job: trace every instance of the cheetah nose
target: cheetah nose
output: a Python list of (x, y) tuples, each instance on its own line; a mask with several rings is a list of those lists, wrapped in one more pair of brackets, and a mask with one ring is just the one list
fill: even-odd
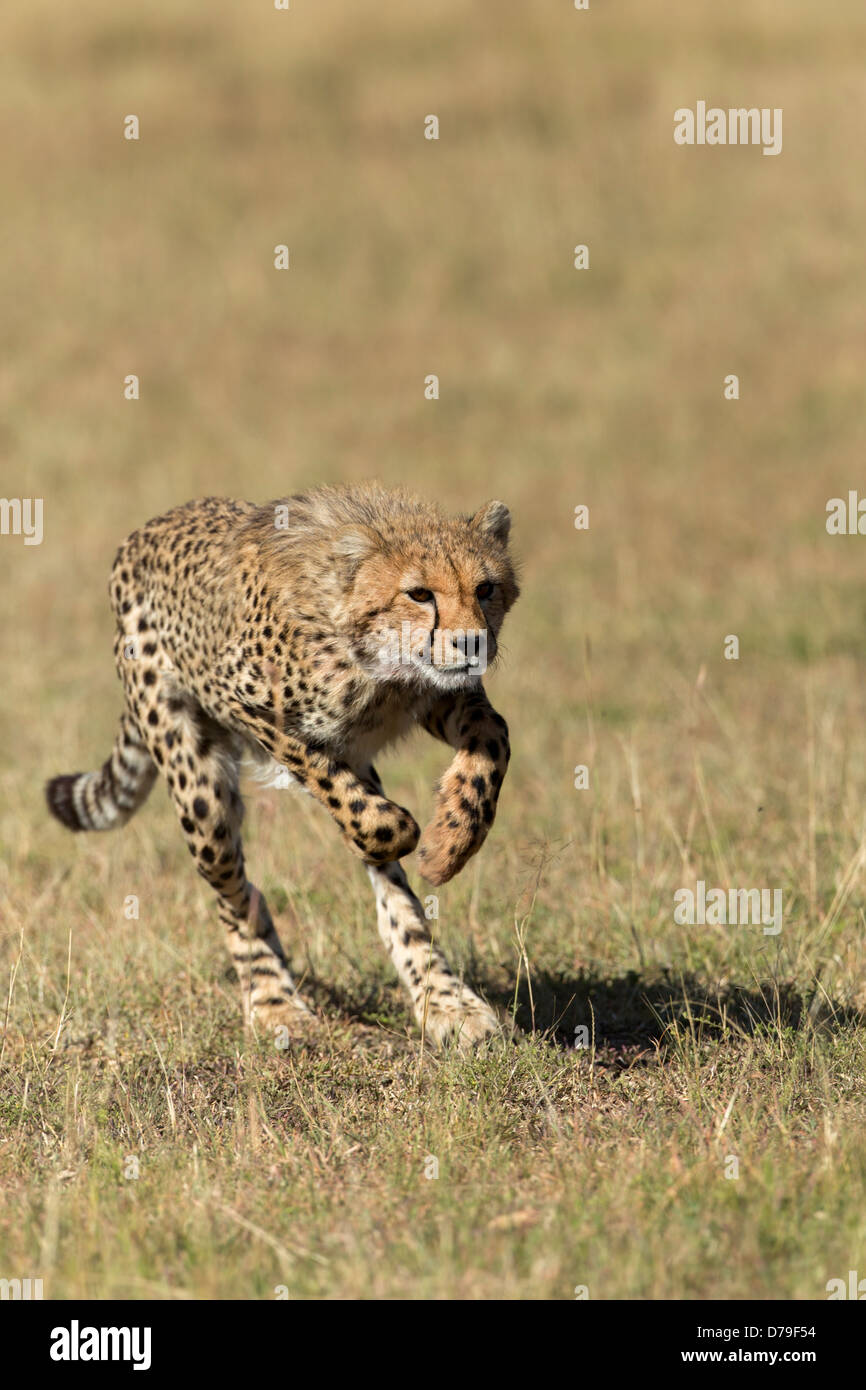
[(486, 664), (487, 642), (488, 635), (486, 627), (481, 629), (470, 629), (452, 634), (451, 639), (453, 653), (456, 659), (455, 664), (465, 666), (474, 669)]
[(468, 664), (467, 645), (464, 639), (458, 639), (451, 634), (442, 634), (438, 643), (434, 644), (433, 660), (435, 664), (446, 670), (459, 669), (465, 669)]
[(438, 628), (433, 635), (431, 658), (433, 664), (441, 670), (451, 672), (478, 671), (486, 665), (487, 637), (486, 629), (456, 629)]

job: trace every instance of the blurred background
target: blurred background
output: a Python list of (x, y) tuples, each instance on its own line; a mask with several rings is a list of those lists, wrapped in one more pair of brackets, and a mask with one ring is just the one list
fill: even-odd
[[(551, 979), (682, 970), (707, 983), (766, 974), (803, 984), (818, 976), (836, 1000), (862, 996), (864, 923), (858, 859), (866, 791), (864, 538), (827, 536), (826, 501), (865, 484), (863, 406), (866, 185), (859, 142), (866, 125), (866, 11), (854, 0), (823, 8), (810, 0), (640, 3), (466, 3), (354, 5), (293, 0), (290, 12), (217, 0), (153, 0), (146, 6), (5, 0), (0, 13), (0, 442), (4, 496), (44, 498), (44, 543), (1, 537), (0, 874), (11, 960), (23, 925), (47, 990), (62, 993), (69, 925), (87, 928), (76, 947), (78, 1011), (95, 1019), (118, 999), (102, 960), (135, 974), (142, 999), (170, 1000), (177, 960), (159, 952), (165, 935), (192, 951), (206, 977), (219, 950), (211, 905), (192, 877), (162, 786), (123, 836), (73, 839), (45, 816), (40, 785), (49, 774), (97, 766), (108, 753), (119, 708), (106, 584), (117, 543), (146, 519), (194, 496), (223, 493), (263, 501), (324, 481), (401, 482), (461, 512), (499, 496), (511, 506), (524, 583), (488, 690), (510, 723), (515, 754), (495, 833), (470, 871), (443, 893), (443, 933), (458, 957), (470, 949), (514, 985), (513, 919), (537, 884), (529, 956)], [(347, 881), (344, 854), (315, 808), (256, 792), (248, 832), (252, 872), (298, 922), (314, 975), (346, 971), (345, 952), (375, 950), (365, 884)], [(780, 939), (674, 926), (672, 892), (701, 876), (714, 884), (783, 888), (787, 921)], [(673, 112), (696, 103), (784, 109), (784, 151), (676, 146)], [(444, 754), (419, 740), (383, 763), (388, 791), (424, 818)], [(109, 919), (142, 869), (154, 888), (153, 907), (134, 939), (113, 935)], [(289, 245), (290, 270), (274, 270), (274, 246)], [(140, 377), (140, 400), (124, 400), (124, 377)], [(589, 790), (574, 790), (574, 765), (589, 766)], [(123, 139), (126, 115), (139, 116), (140, 140)], [(740, 400), (725, 400), (724, 377), (739, 375)], [(573, 268), (575, 245), (589, 246), (590, 269)], [(574, 530), (574, 507), (589, 507), (589, 530)], [(739, 661), (722, 656), (727, 635), (739, 636)], [(439, 141), (423, 138), (427, 115), (439, 117)], [(424, 399), (427, 375), (439, 376), (440, 399)]]
[[(0, 20), (0, 177), (2, 181), (0, 424), (4, 495), (44, 497), (44, 544), (2, 538), (5, 815), (39, 822), (39, 839), (59, 833), (44, 824), (37, 786), (43, 775), (105, 756), (117, 705), (105, 587), (116, 544), (149, 516), (208, 492), (265, 500), (318, 483), (373, 477), (414, 487), (459, 511), (499, 495), (512, 507), (526, 590), (506, 629), (506, 661), (490, 687), (515, 725), (516, 772), (532, 801), (532, 821), (514, 828), (528, 840), (585, 835), (592, 801), (626, 793), (626, 761), (597, 747), (591, 797), (573, 792), (571, 767), (588, 761), (586, 641), (590, 639), (596, 740), (609, 728), (639, 738), (654, 775), (683, 784), (681, 731), (699, 669), (725, 711), (705, 729), (737, 824), (774, 800), (793, 817), (806, 791), (804, 678), (811, 668), (856, 738), (861, 720), (864, 594), (860, 540), (826, 535), (825, 502), (859, 484), (864, 453), (863, 184), (854, 135), (864, 127), (866, 14), (853, 2), (822, 13), (806, 0), (708, 6), (673, 0), (653, 14), (635, 0), (582, 13), (565, 4), (483, 6), (445, 0), (433, 10), (385, 1), (371, 14), (328, 0), (290, 9), (162, 0), (132, 11), (90, 0), (69, 12), (38, 0), (6, 0)], [(784, 152), (675, 145), (672, 112), (696, 103), (784, 108)], [(841, 747), (826, 789), (837, 816), (845, 772)], [(722, 660), (725, 634), (740, 636), (740, 662)], [(140, 376), (140, 401), (123, 399), (126, 374)], [(127, 113), (140, 117), (140, 141), (122, 138)], [(290, 246), (291, 269), (274, 270), (276, 244)], [(590, 530), (574, 531), (575, 505), (590, 507)], [(589, 245), (590, 270), (573, 269), (576, 244)], [(740, 376), (740, 400), (724, 400), (726, 374)], [(439, 116), (440, 140), (424, 139), (426, 115)], [(424, 379), (439, 376), (440, 400), (425, 400)]]

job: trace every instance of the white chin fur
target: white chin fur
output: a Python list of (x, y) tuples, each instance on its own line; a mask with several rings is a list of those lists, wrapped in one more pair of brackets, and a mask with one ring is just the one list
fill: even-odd
[(415, 658), (408, 661), (398, 662), (383, 662), (379, 660), (366, 665), (366, 670), (375, 680), (389, 683), (396, 682), (415, 687), (432, 687), (442, 690), (456, 690), (471, 685), (481, 679), (482, 671), (476, 668), (460, 669), (452, 671)]
[(450, 670), (413, 657), (410, 661), (394, 662), (377, 661), (366, 665), (366, 669), (373, 679), (385, 683), (397, 682), (412, 687), (432, 688), (443, 691), (451, 691), (468, 687), (480, 681), (484, 671), (477, 668)]
[(429, 664), (418, 663), (412, 667), (425, 683), (436, 689), (446, 691), (470, 687), (481, 680), (482, 671), (472, 668), (451, 671)]

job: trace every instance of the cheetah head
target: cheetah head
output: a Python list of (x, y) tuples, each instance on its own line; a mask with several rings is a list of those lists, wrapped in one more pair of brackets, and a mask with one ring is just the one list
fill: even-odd
[(473, 685), (496, 659), (501, 626), (519, 591), (508, 547), (511, 514), (502, 502), (490, 501), (471, 517), (448, 519), (418, 506), (388, 517), (388, 526), (350, 524), (336, 538), (335, 557), (342, 574), (341, 624), (354, 656), (372, 678), (446, 691)]

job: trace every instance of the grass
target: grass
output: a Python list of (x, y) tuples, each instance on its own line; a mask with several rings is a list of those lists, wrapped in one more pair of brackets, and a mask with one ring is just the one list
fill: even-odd
[[(865, 191), (845, 133), (863, 126), (866, 19), (852, 0), (828, 16), (805, 1), (732, 3), (719, 13), (672, 0), (660, 18), (632, 0), (611, 11), (499, 4), (496, 16), (447, 0), (432, 11), (384, 0), (372, 17), (330, 0), (277, 12), (164, 0), (131, 15), (102, 0), (60, 12), (45, 0), (6, 0), (0, 19), (0, 176), (6, 199), (0, 416), (5, 495), (45, 498), (44, 544), (0, 536), (3, 674), (0, 783), (0, 1277), (42, 1277), (48, 1298), (368, 1298), (613, 1298), (824, 1298), (827, 1280), (866, 1268), (864, 595), (860, 538), (827, 536), (824, 506), (861, 480)], [(511, 505), (525, 580), (489, 690), (511, 725), (514, 756), (495, 829), (481, 856), (439, 894), (441, 940), (468, 980), (518, 1019), (520, 1041), (469, 1057), (424, 1055), (377, 938), (365, 875), (347, 862), (324, 815), (291, 792), (250, 790), (247, 857), (328, 1032), (285, 1056), (245, 1033), (212, 902), (191, 868), (162, 787), (123, 833), (74, 839), (46, 817), (40, 792), (47, 775), (97, 765), (107, 754), (119, 706), (105, 584), (117, 542), (149, 516), (205, 492), (272, 498), (314, 483), (374, 477), (437, 496), (458, 511), (499, 495)], [(784, 108), (784, 153), (675, 147), (672, 111), (700, 100)], [(696, 883), (782, 889), (784, 930), (676, 925), (673, 894)], [(382, 764), (387, 789), (424, 819), (443, 752), (419, 738)], [(141, 141), (121, 139), (127, 112), (141, 117)], [(572, 270), (575, 243), (590, 245), (591, 270)], [(290, 245), (291, 271), (273, 270), (273, 246)], [(141, 376), (141, 400), (122, 399), (127, 373)], [(440, 142), (422, 139), (429, 112), (440, 115)], [(727, 373), (740, 374), (740, 401), (722, 397)], [(441, 399), (423, 398), (428, 373), (440, 375)], [(589, 531), (572, 526), (577, 504), (590, 506)], [(739, 636), (739, 661), (722, 656), (727, 635)], [(575, 765), (589, 766), (589, 789), (574, 789)]]

